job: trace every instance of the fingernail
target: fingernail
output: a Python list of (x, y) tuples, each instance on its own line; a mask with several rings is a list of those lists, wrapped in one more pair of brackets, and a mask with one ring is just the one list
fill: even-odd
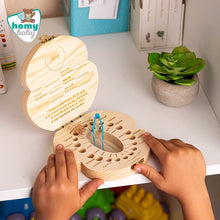
[(55, 154), (54, 153), (49, 156), (51, 159), (55, 159)]
[(138, 173), (141, 173), (142, 169), (141, 171), (141, 168), (138, 167), (136, 168), (133, 169)]
[(56, 149), (59, 150), (63, 149), (63, 145), (60, 144), (56, 146)]
[(72, 149), (68, 148), (67, 150), (66, 148), (66, 152), (72, 152)]
[(104, 181), (103, 180), (99, 180), (98, 182), (97, 180), (97, 185), (98, 187), (104, 183)]
[(148, 132), (145, 132), (144, 135), (146, 136), (150, 136), (152, 134)]

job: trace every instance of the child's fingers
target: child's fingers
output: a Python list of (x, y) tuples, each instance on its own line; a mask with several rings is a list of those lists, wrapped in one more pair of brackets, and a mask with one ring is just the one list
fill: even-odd
[(77, 183), (78, 185), (78, 174), (77, 167), (73, 151), (69, 149), (65, 151), (66, 161), (67, 171), (67, 175), (70, 181), (73, 181)]
[(150, 166), (146, 164), (138, 164), (140, 165), (136, 165), (134, 168), (135, 171), (144, 175), (145, 176), (155, 184), (155, 186), (159, 187), (163, 182), (164, 180), (164, 178), (160, 173)]
[(185, 146), (185, 143), (182, 141), (178, 139), (171, 139), (170, 142), (177, 146)]
[(147, 131), (144, 135), (144, 139), (147, 144), (152, 150), (157, 157), (158, 157), (161, 162), (163, 161), (166, 156), (168, 152), (168, 151), (165, 146), (161, 143), (154, 137), (149, 133)]
[(191, 148), (196, 150), (198, 149), (193, 146), (193, 145), (185, 143), (181, 140), (179, 139), (171, 139), (170, 142), (171, 142), (177, 146), (180, 147), (187, 148)]
[(179, 139), (172, 139), (169, 141), (175, 145), (175, 146), (185, 148), (185, 149), (190, 148), (196, 150), (198, 149), (193, 146), (193, 145), (185, 143), (181, 140)]
[(67, 178), (66, 162), (65, 158), (64, 147), (61, 145), (57, 145), (56, 148), (56, 158), (55, 162), (56, 166), (56, 179), (58, 180), (62, 180)]
[(169, 151), (173, 151), (177, 149), (177, 146), (170, 141), (167, 141), (163, 139), (156, 139), (165, 146)]
[(90, 198), (100, 185), (104, 183), (104, 181), (100, 179), (95, 179), (93, 180), (84, 186), (80, 191), (81, 203), (81, 207), (88, 199), (89, 198)]
[(46, 179), (47, 183), (49, 181), (54, 181), (55, 177), (55, 154), (51, 154), (48, 158), (47, 164), (46, 167)]
[(46, 167), (44, 167), (39, 173), (36, 179), (34, 184), (34, 188), (37, 187), (39, 187), (45, 184), (46, 180)]

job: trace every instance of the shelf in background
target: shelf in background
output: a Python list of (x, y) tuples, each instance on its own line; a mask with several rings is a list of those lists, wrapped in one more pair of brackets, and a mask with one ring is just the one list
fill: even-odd
[[(157, 102), (154, 97), (151, 90), (151, 78), (152, 74), (147, 70), (147, 52), (139, 52), (136, 48), (129, 32), (121, 33), (94, 36), (80, 37), (87, 46), (90, 60), (96, 64), (99, 72), (99, 83), (97, 95), (93, 104), (90, 110), (111, 110), (124, 112), (132, 116), (136, 121), (138, 127), (150, 132), (157, 137), (168, 139), (175, 138), (179, 138), (194, 145), (202, 151), (207, 164), (207, 175), (220, 174), (220, 149), (219, 145), (220, 141), (220, 126), (207, 99), (202, 89), (200, 89), (199, 95), (191, 105), (181, 108), (173, 108), (167, 107)], [(24, 91), (20, 83), (19, 73), (22, 63), (29, 52), (38, 41), (36, 38), (33, 43), (25, 43), (12, 34), (16, 53), (17, 63), (17, 68), (13, 70), (5, 71), (4, 72), (8, 87), (8, 93), (0, 97), (1, 108), (0, 113), (1, 128), (0, 133), (1, 144), (0, 149), (0, 173), (1, 177), (0, 186), (0, 201), (28, 197), (36, 176), (41, 168), (45, 165), (48, 156), (52, 151), (52, 147), (53, 137), (55, 132), (49, 132), (33, 126), (24, 116), (21, 110), (21, 99)], [(43, 19), (38, 36), (45, 34), (50, 35), (58, 34), (69, 35), (66, 25), (63, 18), (54, 18), (52, 19)], [(150, 182), (140, 174), (135, 174), (130, 177), (114, 181), (106, 181), (102, 187), (111, 187), (144, 183)], [(155, 157), (151, 156), (148, 163), (159, 170), (160, 167), (159, 163)], [(79, 175), (79, 186), (83, 185), (90, 180), (81, 173)]]

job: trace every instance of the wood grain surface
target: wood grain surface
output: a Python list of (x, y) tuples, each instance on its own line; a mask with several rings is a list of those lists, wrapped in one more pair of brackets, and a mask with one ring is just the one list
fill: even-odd
[[(54, 147), (59, 144), (61, 144), (67, 149), (72, 149), (76, 158), (78, 170), (83, 172), (88, 178), (101, 178), (105, 180), (112, 180), (122, 178), (133, 174), (132, 166), (138, 163), (145, 163), (149, 155), (149, 148), (142, 138), (145, 131), (137, 128), (136, 127), (134, 119), (130, 116), (123, 113), (110, 111), (98, 111), (96, 112), (91, 112), (76, 120), (60, 130), (55, 134), (54, 141)], [(92, 131), (93, 119), (96, 113), (99, 113), (101, 117), (104, 129), (104, 151), (102, 148), (101, 142), (96, 141), (96, 147), (94, 144), (92, 136), (89, 131)], [(85, 129), (80, 132), (75, 128), (80, 125)], [(98, 129), (95, 134), (101, 138), (101, 133)]]
[(26, 116), (36, 125), (44, 129), (53, 131), (59, 128), (85, 112), (89, 109), (95, 97), (98, 84), (98, 72), (95, 64), (88, 61), (87, 49), (84, 43), (77, 38), (69, 36), (60, 36), (48, 42), (43, 44), (40, 43), (34, 47), (27, 57), (23, 64), (21, 71), (21, 81), (23, 86), (26, 90), (23, 97), (22, 108)]

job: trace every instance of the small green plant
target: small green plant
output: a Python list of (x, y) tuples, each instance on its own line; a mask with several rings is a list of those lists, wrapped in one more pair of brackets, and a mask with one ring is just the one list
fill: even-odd
[(169, 83), (181, 85), (186, 85), (190, 86), (194, 84), (195, 80), (193, 79), (193, 75), (199, 72), (204, 68), (205, 64), (205, 60), (204, 60), (200, 58), (196, 58), (196, 56), (194, 52), (192, 52), (184, 46), (180, 46), (173, 49), (172, 53), (164, 52), (160, 53), (162, 54), (156, 53), (149, 53), (148, 59), (149, 65), (148, 69), (152, 71), (156, 77)]

